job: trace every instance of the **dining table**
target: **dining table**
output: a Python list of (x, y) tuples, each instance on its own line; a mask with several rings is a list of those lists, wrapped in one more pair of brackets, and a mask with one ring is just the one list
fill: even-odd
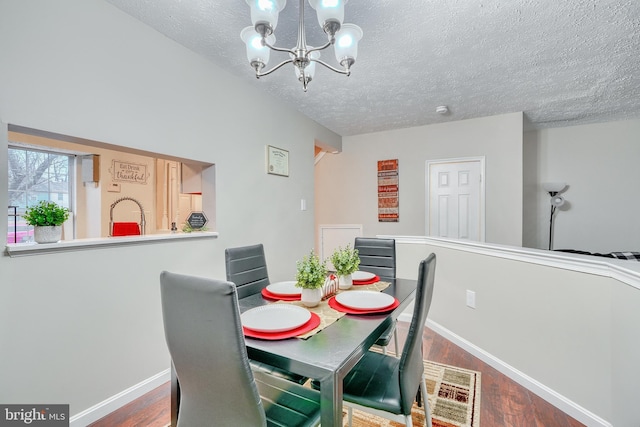
[[(321, 426), (326, 427), (343, 425), (342, 401), (343, 393), (343, 379), (373, 345), (381, 334), (392, 324), (414, 299), (417, 283), (416, 279), (390, 278), (381, 278), (390, 285), (381, 291), (394, 297), (397, 301), (393, 310), (384, 313), (368, 314), (346, 314), (318, 332), (304, 339), (298, 337), (276, 340), (267, 340), (245, 336), (247, 352), (250, 359), (280, 368), (319, 381), (321, 398)], [(255, 293), (237, 301), (242, 312), (275, 302), (265, 298), (261, 293)], [(172, 426), (176, 425), (179, 401), (179, 387), (172, 367)]]

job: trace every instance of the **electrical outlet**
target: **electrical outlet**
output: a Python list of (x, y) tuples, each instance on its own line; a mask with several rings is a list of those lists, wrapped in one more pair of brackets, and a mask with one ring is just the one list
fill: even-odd
[(471, 308), (475, 309), (476, 307), (476, 295), (474, 291), (468, 290), (467, 289), (466, 298), (466, 305)]

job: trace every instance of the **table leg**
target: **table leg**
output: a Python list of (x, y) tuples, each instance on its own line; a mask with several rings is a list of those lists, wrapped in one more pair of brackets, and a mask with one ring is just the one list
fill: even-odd
[(343, 388), (342, 379), (338, 378), (336, 374), (334, 373), (320, 380), (321, 406), (321, 425), (324, 427), (335, 427), (342, 426), (343, 419), (342, 412), (342, 402)]

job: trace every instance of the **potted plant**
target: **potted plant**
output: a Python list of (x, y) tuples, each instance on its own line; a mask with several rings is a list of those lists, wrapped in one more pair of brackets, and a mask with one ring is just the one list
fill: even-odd
[(42, 200), (35, 205), (27, 208), (25, 212), (22, 216), (28, 225), (34, 226), (34, 240), (38, 243), (53, 243), (57, 242), (61, 239), (62, 229), (61, 225), (69, 218), (69, 212), (67, 208), (60, 206), (53, 202)]
[(311, 307), (318, 305), (322, 297), (322, 288), (324, 285), (327, 273), (326, 263), (320, 260), (312, 249), (310, 254), (296, 263), (297, 267), (296, 280), (296, 287), (301, 288), (301, 300), (304, 305)]
[(349, 244), (346, 248), (338, 247), (331, 256), (331, 261), (335, 269), (339, 279), (339, 289), (349, 289), (352, 285), (352, 274), (358, 269), (360, 262), (359, 253), (357, 249), (351, 249)]

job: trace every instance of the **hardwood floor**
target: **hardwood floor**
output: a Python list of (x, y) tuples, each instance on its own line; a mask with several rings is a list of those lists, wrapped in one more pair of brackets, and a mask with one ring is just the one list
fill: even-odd
[[(508, 378), (493, 368), (427, 328), (426, 327), (423, 340), (426, 359), (481, 372), (481, 403), (480, 426), (485, 427), (578, 427), (584, 426), (536, 395)], [(94, 423), (88, 427), (166, 427), (170, 422), (170, 385), (167, 383)], [(408, 324), (398, 323), (398, 331), (401, 343), (406, 335)]]
[[(578, 427), (584, 425), (569, 416), (538, 396), (507, 377), (492, 367), (429, 329), (425, 327), (425, 332), (423, 340), (425, 359), (481, 372), (481, 399), (480, 426), (485, 427), (500, 427), (504, 426), (525, 427)], [(406, 335), (407, 324), (399, 322), (398, 331)]]

